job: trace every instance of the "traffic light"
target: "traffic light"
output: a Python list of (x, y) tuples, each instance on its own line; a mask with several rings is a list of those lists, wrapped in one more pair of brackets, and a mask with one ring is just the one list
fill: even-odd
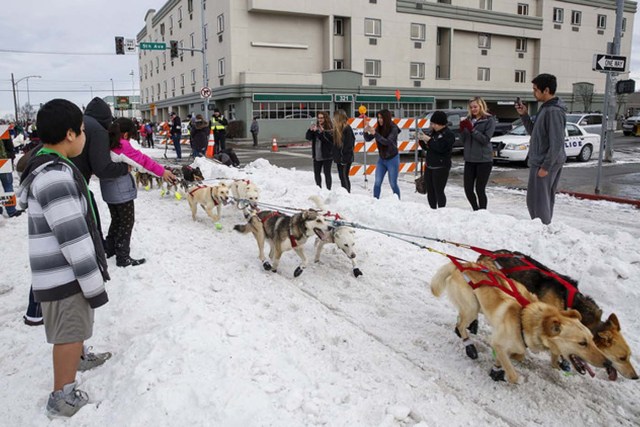
[(617, 94), (621, 94), (634, 93), (635, 91), (635, 80), (630, 79), (628, 80), (622, 80), (617, 82), (616, 85), (616, 92)]
[(115, 50), (117, 55), (123, 55), (125, 54), (124, 47), (124, 37), (119, 36), (115, 36)]
[(179, 56), (178, 51), (178, 41), (174, 40), (171, 40), (170, 43), (170, 57), (172, 58), (176, 58)]

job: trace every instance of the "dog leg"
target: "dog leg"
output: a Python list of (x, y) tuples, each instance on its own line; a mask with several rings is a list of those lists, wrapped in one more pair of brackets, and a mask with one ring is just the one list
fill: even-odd
[(271, 246), (270, 256), (272, 264), (273, 265), (272, 270), (273, 272), (277, 272), (277, 269), (282, 255), (282, 251), (278, 242), (274, 242), (272, 248)]
[(295, 270), (294, 273), (294, 277), (296, 277), (300, 276), (306, 267), (307, 263), (307, 261), (306, 257), (304, 253), (303, 247), (299, 246), (294, 249), (297, 255), (301, 258), (302, 262)]
[[(518, 375), (505, 349), (499, 344), (492, 340), (492, 346), (494, 349), (496, 356), (496, 362), (497, 367), (502, 367), (506, 376), (507, 381), (513, 384), (517, 384), (518, 380)], [(495, 381), (494, 374), (490, 374)], [(495, 331), (499, 334), (501, 332)], [(492, 368), (492, 373), (494, 372)]]
[(193, 198), (192, 196), (188, 196), (188, 202), (190, 206), (192, 213), (192, 220), (196, 222), (197, 204)]
[(314, 260), (314, 262), (318, 263), (320, 260), (321, 253), (324, 245), (324, 243), (321, 239), (317, 238), (314, 244), (314, 245), (316, 249)]
[(213, 210), (212, 207), (203, 205), (203, 209), (205, 210), (207, 214), (214, 222), (218, 222), (220, 218), (217, 216), (213, 214)]

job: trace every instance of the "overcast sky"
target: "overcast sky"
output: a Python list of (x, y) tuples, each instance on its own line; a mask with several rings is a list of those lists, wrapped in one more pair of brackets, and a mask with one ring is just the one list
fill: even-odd
[[(17, 80), (27, 76), (38, 75), (42, 77), (25, 79), (18, 83), (20, 105), (30, 100), (33, 106), (56, 97), (63, 97), (75, 102), (80, 106), (85, 105), (91, 99), (91, 95), (104, 97), (112, 94), (112, 78), (116, 95), (132, 95), (132, 85), (137, 90), (139, 86), (137, 55), (114, 55), (114, 35), (121, 35), (132, 39), (143, 28), (145, 13), (151, 8), (159, 10), (166, 0), (57, 0), (53, 1), (35, 0), (2, 0), (3, 17), (0, 70), (0, 119), (14, 112), (11, 85), (11, 72)], [(630, 62), (631, 76), (640, 82), (640, 58), (638, 54), (640, 43), (640, 26), (637, 12), (633, 32), (635, 58)], [(7, 50), (35, 52), (56, 52), (60, 54), (32, 54), (7, 52)], [(86, 55), (69, 55), (68, 52), (80, 52)], [(27, 82), (30, 90), (27, 95)]]

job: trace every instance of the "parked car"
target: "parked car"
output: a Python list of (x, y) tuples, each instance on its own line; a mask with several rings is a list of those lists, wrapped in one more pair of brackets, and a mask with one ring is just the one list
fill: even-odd
[[(438, 111), (443, 111), (447, 116), (449, 128), (452, 130), (455, 136), (454, 149), (463, 149), (463, 144), (460, 138), (460, 120), (468, 115), (467, 110), (461, 109), (441, 109)], [(432, 110), (425, 113), (421, 116), (421, 119), (427, 119), (427, 121), (422, 129), (425, 133), (430, 127), (430, 118), (436, 110)], [(410, 128), (409, 133), (409, 137), (411, 140), (415, 139), (415, 128)]]
[[(491, 139), (493, 147), (495, 161), (518, 162), (527, 162), (528, 156), (530, 137), (523, 126), (519, 126), (508, 133), (502, 136), (495, 137)], [(585, 162), (590, 160), (594, 151), (599, 149), (600, 143), (600, 135), (588, 133), (585, 129), (572, 123), (567, 123), (565, 133), (565, 150), (568, 157), (575, 157), (578, 161)]]
[(567, 123), (572, 123), (581, 126), (586, 132), (600, 135), (602, 128), (603, 118), (602, 114), (598, 113), (569, 113), (566, 115)]
[(624, 120), (622, 127), (623, 132), (624, 136), (630, 136), (634, 132), (635, 128), (636, 125), (640, 125), (640, 116), (631, 116)]

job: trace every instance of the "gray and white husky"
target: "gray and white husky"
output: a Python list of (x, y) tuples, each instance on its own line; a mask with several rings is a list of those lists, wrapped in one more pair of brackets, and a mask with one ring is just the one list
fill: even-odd
[[(307, 261), (304, 252), (303, 247), (310, 236), (316, 235), (321, 239), (325, 238), (329, 230), (329, 226), (323, 217), (313, 210), (304, 210), (291, 216), (275, 211), (262, 211), (253, 213), (246, 224), (235, 225), (233, 229), (244, 234), (251, 232), (255, 237), (259, 251), (259, 258), (262, 262), (264, 269), (276, 272), (282, 255), (286, 251), (293, 249), (303, 262), (294, 270), (294, 276), (298, 277), (306, 269)], [(264, 254), (264, 243), (266, 239), (269, 243), (270, 247), (269, 257), (271, 262), (267, 261)]]

